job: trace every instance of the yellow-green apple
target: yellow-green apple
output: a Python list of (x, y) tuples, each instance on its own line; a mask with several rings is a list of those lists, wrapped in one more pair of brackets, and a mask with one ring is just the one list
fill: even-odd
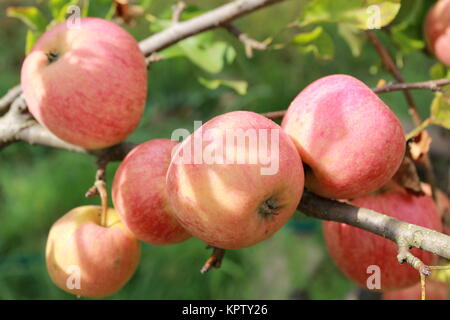
[(170, 162), (173, 148), (179, 143), (166, 139), (154, 139), (135, 147), (126, 157), (116, 172), (112, 188), (113, 203), (122, 221), (138, 239), (157, 245), (163, 245), (177, 243), (185, 240), (191, 236), (178, 223), (168, 203), (166, 187), (166, 175)]
[(427, 42), (427, 46), (431, 53), (435, 55), (437, 59), (449, 67), (450, 67), (450, 0), (440, 0), (433, 5), (427, 15), (424, 26), (425, 34), (425, 38)]
[(304, 180), (301, 160), (292, 142), (276, 123), (256, 113), (243, 111), (235, 111), (218, 116), (205, 123), (179, 145), (173, 157), (167, 173), (167, 188), (173, 211), (181, 225), (192, 235), (213, 246), (225, 249), (235, 249), (251, 246), (269, 237), (282, 227), (295, 211), (303, 192)]
[(383, 185), (391, 178), (399, 167), (403, 158), (405, 150), (405, 141), (401, 124), (393, 112), (363, 83), (354, 77), (339, 74), (323, 77), (308, 86), (292, 101), (282, 122), (282, 127), (288, 135), (292, 138), (305, 165), (305, 186), (315, 193), (325, 197), (337, 199), (353, 198), (369, 194)]
[(113, 145), (123, 140), (137, 127), (144, 109), (147, 91), (147, 73), (145, 59), (135, 39), (122, 28), (109, 21), (97, 18), (80, 18), (79, 23), (62, 23), (44, 33), (27, 56), (23, 64), (21, 74), (21, 85), (28, 108), (37, 121), (63, 140), (88, 149), (97, 149)]
[(105, 227), (101, 225), (102, 208), (98, 206), (81, 206), (70, 211), (62, 217), (51, 227), (46, 246), (46, 261), (49, 274), (53, 282), (60, 288), (75, 295), (84, 297), (99, 298), (111, 295), (118, 291), (126, 284), (133, 274), (140, 259), (140, 244), (137, 240), (123, 225), (114, 209), (108, 209)]
[[(372, 273), (371, 266), (379, 266), (381, 284), (380, 291), (388, 291), (411, 286), (419, 281), (419, 273), (409, 265), (404, 264), (400, 265), (397, 259), (398, 250), (395, 243), (382, 237), (354, 227), (341, 223), (326, 221), (323, 225), (323, 232), (327, 248), (335, 263), (346, 276), (361, 286), (366, 288), (368, 279)], [(405, 222), (414, 224), (441, 232), (442, 226), (437, 208), (431, 196), (426, 195), (418, 197), (408, 194), (402, 190), (392, 190), (384, 193), (371, 195), (353, 200), (351, 204), (356, 206), (370, 209), (384, 214)], [(417, 249), (412, 249), (411, 253), (427, 265), (433, 265), (436, 261), (436, 255)]]
[[(383, 300), (421, 300), (421, 283), (419, 282), (414, 285), (410, 287), (398, 290), (387, 292), (383, 294)], [(425, 296), (426, 300), (448, 300), (448, 287), (446, 283), (442, 282), (435, 281), (427, 278), (425, 289)]]

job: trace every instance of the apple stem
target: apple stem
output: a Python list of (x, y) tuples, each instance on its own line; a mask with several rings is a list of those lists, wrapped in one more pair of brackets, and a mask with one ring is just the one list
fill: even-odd
[(48, 63), (50, 64), (57, 60), (58, 60), (59, 56), (59, 54), (55, 52), (54, 52), (51, 51), (46, 54), (47, 55)]
[(271, 197), (270, 198), (266, 200), (260, 205), (259, 210), (259, 214), (260, 214), (265, 217), (273, 215), (279, 215), (279, 212), (273, 211), (281, 207), (278, 205), (277, 204), (275, 198)]
[(102, 180), (96, 180), (95, 185), (101, 198), (101, 205), (102, 209), (101, 216), (101, 226), (106, 227), (107, 223), (108, 205), (108, 196), (106, 188), (106, 183)]
[(207, 249), (212, 247), (213, 251), (210, 257), (205, 263), (200, 272), (203, 274), (207, 272), (213, 268), (220, 268), (225, 252), (225, 251), (226, 250), (211, 246), (208, 246)]

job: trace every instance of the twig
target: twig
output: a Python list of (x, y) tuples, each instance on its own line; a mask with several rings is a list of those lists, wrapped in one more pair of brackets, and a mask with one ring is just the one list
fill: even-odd
[[(399, 83), (405, 83), (405, 80), (386, 48), (378, 38), (373, 31), (367, 30), (366, 33), (369, 40), (373, 45), (379, 54), (383, 62), (387, 69), (394, 77)], [(411, 93), (408, 88), (402, 90), (408, 105), (408, 110), (413, 120), (413, 122), (416, 127), (421, 125), (422, 121), (418, 111), (417, 106)], [(428, 154), (425, 154), (423, 158), (423, 166), (425, 170), (425, 175), (427, 180), (431, 187), (433, 199), (436, 195), (435, 177), (432, 164)]]
[(213, 268), (220, 268), (225, 252), (225, 250), (223, 249), (218, 248), (210, 246), (206, 247), (214, 249), (211, 255), (208, 259), (203, 266), (200, 271), (203, 274), (207, 272)]
[(228, 23), (223, 25), (223, 26), (227, 31), (233, 35), (243, 43), (245, 47), (246, 56), (249, 58), (253, 57), (253, 50), (255, 50), (264, 51), (268, 49), (268, 45), (267, 44), (263, 42), (259, 42), (251, 38), (246, 34), (242, 32), (237, 28), (230, 24)]
[(183, 1), (179, 1), (176, 5), (173, 6), (173, 12), (172, 19), (172, 23), (175, 24), (179, 23), (181, 21), (181, 17), (186, 7), (186, 5)]
[(388, 216), (368, 209), (355, 207), (351, 205), (328, 199), (323, 198), (305, 190), (298, 208), (306, 215), (320, 219), (339, 222), (347, 224), (370, 232), (388, 239), (397, 243), (401, 240), (402, 246), (413, 247), (421, 249), (435, 254), (450, 260), (450, 236), (444, 234), (427, 228), (404, 222)]

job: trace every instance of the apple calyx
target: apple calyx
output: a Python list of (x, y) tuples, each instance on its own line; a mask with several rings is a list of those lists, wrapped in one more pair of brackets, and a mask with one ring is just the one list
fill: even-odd
[(281, 207), (282, 206), (278, 205), (275, 197), (272, 196), (266, 200), (259, 206), (258, 213), (265, 218), (269, 216), (279, 215), (279, 213), (275, 211), (273, 211)]
[(58, 60), (60, 55), (58, 52), (51, 51), (47, 53), (46, 54), (48, 61), (49, 65), (50, 64)]

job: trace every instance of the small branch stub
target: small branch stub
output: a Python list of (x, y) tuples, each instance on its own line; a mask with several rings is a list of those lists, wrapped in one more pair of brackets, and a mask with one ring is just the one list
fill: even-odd
[(106, 187), (106, 183), (103, 181), (99, 180), (95, 182), (95, 185), (101, 198), (101, 205), (102, 209), (101, 218), (101, 226), (106, 227), (107, 225), (108, 202), (108, 196)]

